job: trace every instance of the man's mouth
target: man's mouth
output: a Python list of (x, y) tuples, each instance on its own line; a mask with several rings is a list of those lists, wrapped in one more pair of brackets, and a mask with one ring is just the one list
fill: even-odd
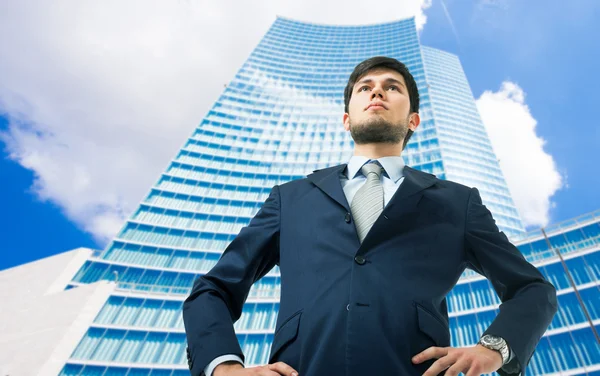
[(370, 104), (369, 105), (366, 109), (367, 110), (371, 109), (372, 110), (385, 110), (387, 109), (383, 103), (381, 102), (374, 102)]

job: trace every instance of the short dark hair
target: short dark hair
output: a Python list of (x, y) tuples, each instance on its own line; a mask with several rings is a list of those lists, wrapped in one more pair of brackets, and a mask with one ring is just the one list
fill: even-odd
[[(371, 71), (380, 68), (384, 68), (396, 71), (401, 74), (404, 79), (408, 92), (410, 104), (410, 113), (419, 113), (419, 92), (414, 78), (405, 65), (396, 59), (382, 56), (376, 56), (363, 61), (356, 66), (350, 76), (344, 91), (344, 98), (345, 112), (348, 113), (349, 109), (349, 104), (352, 94), (353, 88), (357, 81), (366, 74)], [(404, 141), (403, 149), (405, 147), (413, 132), (409, 129)]]

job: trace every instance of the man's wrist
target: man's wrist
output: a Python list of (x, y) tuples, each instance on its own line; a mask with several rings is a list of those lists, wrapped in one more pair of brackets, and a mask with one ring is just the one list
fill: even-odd
[(501, 353), (497, 350), (491, 349), (484, 346), (478, 343), (476, 346), (478, 346), (482, 349), (487, 350), (490, 354), (494, 354), (490, 356), (493, 356), (496, 360), (497, 358), (498, 364), (497, 369), (499, 369), (503, 367), (504, 366), (502, 357)]
[(501, 337), (492, 335), (485, 335), (480, 338), (478, 344), (491, 350), (497, 351), (501, 355), (502, 366), (506, 365), (510, 359), (510, 349), (508, 345), (505, 340)]
[(203, 376), (214, 376), (216, 367), (222, 364), (227, 363), (225, 364), (239, 363), (244, 368), (244, 362), (240, 356), (232, 354), (225, 354), (214, 359), (205, 367)]
[[(216, 366), (213, 372), (212, 376), (222, 376), (226, 376), (228, 372), (237, 369), (243, 369), (244, 367), (242, 364), (236, 361), (226, 361)], [(212, 375), (205, 375), (207, 376), (211, 376)]]

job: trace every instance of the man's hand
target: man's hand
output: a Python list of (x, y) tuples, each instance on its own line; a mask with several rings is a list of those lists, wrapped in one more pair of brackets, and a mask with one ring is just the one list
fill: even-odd
[(431, 347), (412, 358), (413, 363), (418, 364), (430, 359), (437, 359), (427, 371), (422, 376), (435, 376), (447, 369), (444, 375), (449, 376), (455, 376), (462, 372), (467, 376), (477, 376), (496, 371), (503, 366), (501, 354), (497, 351), (489, 349), (480, 345), (466, 348), (438, 347)]
[(284, 362), (279, 362), (272, 364), (268, 364), (264, 366), (245, 368), (238, 362), (226, 362), (218, 365), (213, 372), (213, 376), (291, 376), (298, 376), (298, 372)]

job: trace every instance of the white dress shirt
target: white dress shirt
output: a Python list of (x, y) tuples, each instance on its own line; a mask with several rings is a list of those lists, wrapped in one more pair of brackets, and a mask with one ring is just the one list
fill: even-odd
[[(384, 194), (384, 207), (387, 205), (401, 184), (404, 178), (403, 174), (404, 164), (402, 157), (398, 156), (392, 156), (376, 159), (383, 168), (382, 178), (382, 182)], [(366, 177), (362, 174), (361, 169), (370, 159), (363, 156), (353, 156), (350, 160), (344, 172), (345, 178), (341, 179), (343, 190), (349, 205), (351, 205), (354, 196), (366, 181)]]

